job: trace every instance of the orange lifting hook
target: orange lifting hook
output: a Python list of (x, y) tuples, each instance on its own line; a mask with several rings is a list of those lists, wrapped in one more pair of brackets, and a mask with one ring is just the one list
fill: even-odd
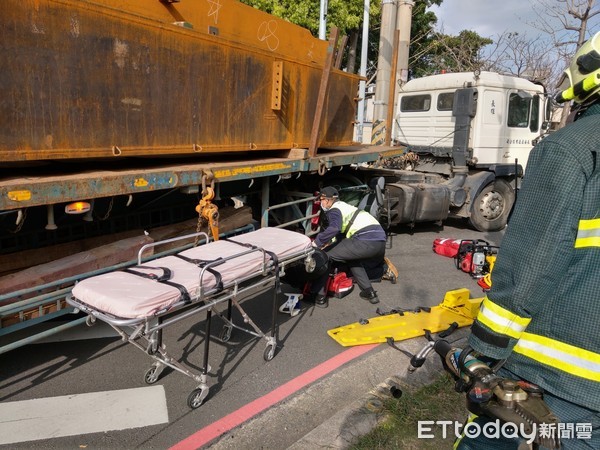
[(206, 192), (202, 197), (195, 209), (196, 211), (203, 220), (206, 220), (211, 230), (212, 236), (215, 241), (219, 240), (219, 231), (218, 224), (219, 214), (217, 205), (213, 204), (211, 201), (215, 195), (214, 189), (207, 187)]

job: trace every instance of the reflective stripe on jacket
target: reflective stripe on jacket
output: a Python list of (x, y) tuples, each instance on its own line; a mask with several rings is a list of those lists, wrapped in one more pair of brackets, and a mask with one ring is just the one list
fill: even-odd
[(479, 323), (483, 324), (491, 330), (501, 336), (503, 335), (508, 339), (512, 338), (518, 340), (514, 346), (513, 351), (546, 365), (554, 367), (567, 373), (594, 381), (600, 382), (600, 354), (541, 335), (525, 332), (525, 330), (531, 321), (531, 318), (523, 317), (516, 315), (496, 304), (486, 297), (482, 303), (477, 319)]
[(596, 102), (575, 122), (545, 137), (531, 152), (527, 165), (527, 171), (491, 275), (492, 286), (472, 327), (469, 343), (475, 350), (491, 358), (507, 360), (505, 366), (512, 373), (539, 386), (562, 399), (595, 411), (600, 411), (600, 252), (600, 102)]
[(348, 226), (358, 208), (341, 201), (336, 201), (331, 207), (340, 210), (342, 217), (342, 225), (341, 232), (348, 238), (352, 237), (355, 233), (364, 228), (371, 225), (380, 225), (378, 221), (372, 215), (365, 211), (360, 211), (348, 230)]

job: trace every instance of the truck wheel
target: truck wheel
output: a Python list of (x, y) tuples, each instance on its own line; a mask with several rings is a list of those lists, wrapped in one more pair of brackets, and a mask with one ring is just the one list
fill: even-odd
[(509, 215), (515, 200), (515, 192), (508, 182), (501, 179), (497, 179), (484, 187), (474, 200), (471, 213), (469, 220), (470, 224), (478, 231), (497, 231), (502, 229), (506, 226)]
[[(334, 186), (340, 189), (351, 187), (361, 186), (365, 184), (361, 180), (353, 175), (349, 174), (334, 174), (326, 179), (326, 180), (323, 184), (324, 186), (329, 185)], [(363, 193), (359, 191), (354, 192), (350, 191), (349, 193), (348, 191), (343, 193), (343, 198), (344, 202), (348, 203), (354, 206), (357, 206), (363, 196)]]

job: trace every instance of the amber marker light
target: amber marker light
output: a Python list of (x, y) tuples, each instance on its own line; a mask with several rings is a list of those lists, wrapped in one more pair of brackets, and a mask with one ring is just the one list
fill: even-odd
[(80, 214), (85, 213), (91, 210), (91, 206), (89, 202), (77, 201), (79, 202), (74, 202), (70, 203), (65, 206), (65, 213), (68, 214)]

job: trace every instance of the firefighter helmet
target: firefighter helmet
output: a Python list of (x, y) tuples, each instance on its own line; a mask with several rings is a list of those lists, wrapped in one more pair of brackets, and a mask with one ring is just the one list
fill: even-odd
[(560, 91), (555, 99), (560, 103), (572, 100), (578, 103), (582, 103), (600, 91), (600, 32), (598, 32), (582, 45), (573, 57), (569, 66), (564, 73), (559, 87)]

